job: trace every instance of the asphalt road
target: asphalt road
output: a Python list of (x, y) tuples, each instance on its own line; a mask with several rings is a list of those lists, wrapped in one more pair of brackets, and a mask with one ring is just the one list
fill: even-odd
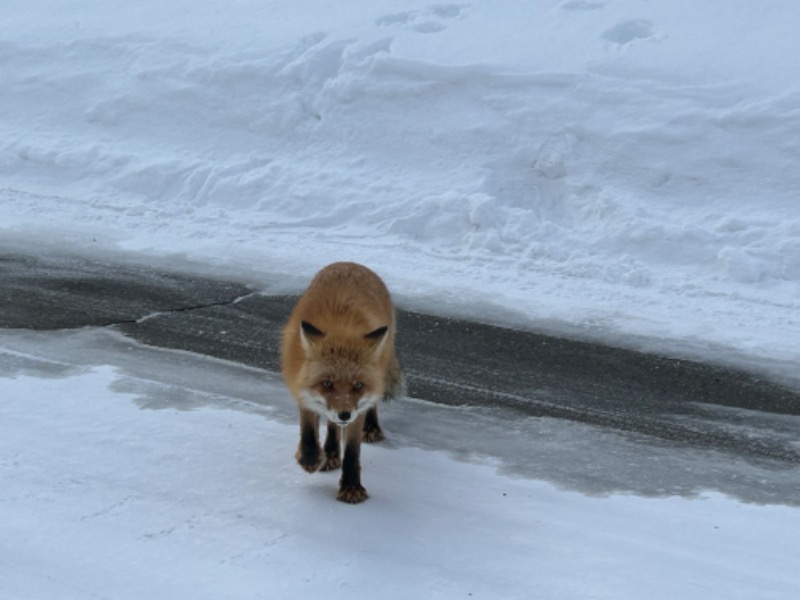
[[(714, 452), (724, 460), (741, 461), (779, 479), (778, 492), (786, 502), (800, 503), (800, 481), (795, 488), (792, 480), (800, 470), (800, 391), (752, 374), (721, 367), (533, 333), (399, 310), (398, 352), (409, 383), (409, 395), (442, 405), (476, 407), (507, 419), (511, 436), (515, 420), (545, 417), (593, 426), (675, 448)], [(78, 258), (0, 253), (0, 329), (60, 330), (87, 327), (114, 328), (144, 344), (205, 354), (272, 371), (278, 370), (279, 333), (296, 298), (264, 295), (242, 283), (126, 264), (110, 264)]]

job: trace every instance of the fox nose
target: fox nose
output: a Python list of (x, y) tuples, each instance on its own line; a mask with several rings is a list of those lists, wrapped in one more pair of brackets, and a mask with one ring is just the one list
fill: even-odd
[(349, 421), (349, 420), (351, 416), (351, 412), (347, 411), (340, 411), (338, 414), (340, 421), (344, 422)]

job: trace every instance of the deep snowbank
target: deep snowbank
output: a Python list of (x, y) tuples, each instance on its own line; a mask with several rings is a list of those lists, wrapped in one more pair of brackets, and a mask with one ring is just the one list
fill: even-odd
[(532, 2), (510, 1), (436, 4), (414, 1), (349, 2), (345, 8), (321, 2), (191, 2), (97, 3), (73, 2), (6, 2), (0, 24), (3, 94), (0, 98), (0, 197), (4, 237), (54, 241), (101, 253), (114, 246), (158, 256), (180, 255), (272, 283), (302, 279), (329, 260), (356, 259), (378, 268), (407, 305), (625, 343), (761, 366), (790, 375), (800, 357), (798, 303), (800, 296), (800, 177), (799, 42), (794, 30), (800, 10), (791, 0), (763, 6), (747, 2)]

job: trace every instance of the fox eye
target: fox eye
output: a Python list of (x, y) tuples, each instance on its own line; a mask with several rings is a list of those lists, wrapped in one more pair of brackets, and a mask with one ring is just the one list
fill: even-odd
[(364, 386), (363, 382), (359, 381), (356, 381), (353, 386), (353, 390), (355, 391), (359, 391), (363, 389)]
[(329, 390), (333, 388), (333, 383), (330, 379), (326, 379), (322, 381), (321, 380), (321, 385), (324, 389)]

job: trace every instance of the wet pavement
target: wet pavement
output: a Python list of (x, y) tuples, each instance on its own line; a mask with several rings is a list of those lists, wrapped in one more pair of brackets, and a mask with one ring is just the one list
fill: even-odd
[[(402, 401), (404, 419), (420, 423), (395, 423), (404, 439), (421, 446), (496, 457), (506, 468), (524, 475), (551, 477), (561, 483), (601, 493), (627, 487), (641, 493), (689, 493), (706, 486), (753, 501), (800, 503), (800, 392), (760, 375), (591, 343), (399, 310), (398, 352), (407, 377), (412, 400)], [(151, 347), (186, 350), (275, 373), (278, 367), (279, 334), (296, 298), (269, 294), (234, 281), (152, 268), (146, 265), (109, 263), (84, 258), (0, 252), (0, 328), (19, 331), (112, 330)], [(563, 454), (587, 458), (583, 469), (543, 468), (537, 461), (557, 462)], [(630, 457), (646, 447), (649, 459), (636, 462)], [(604, 479), (614, 484), (588, 484), (589, 479)], [(636, 487), (635, 478), (651, 483)]]

